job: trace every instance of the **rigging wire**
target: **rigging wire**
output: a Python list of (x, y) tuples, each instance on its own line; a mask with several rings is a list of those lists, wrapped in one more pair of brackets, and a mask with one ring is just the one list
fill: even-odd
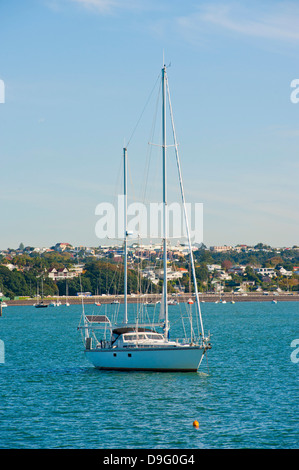
[(167, 90), (169, 107), (174, 141), (175, 147), (175, 152), (180, 185), (182, 202), (184, 210), (186, 229), (188, 237), (188, 241), (190, 254), (190, 260), (194, 281), (194, 285), (199, 317), (201, 327), (202, 335), (204, 339), (204, 331), (201, 313), (200, 305), (198, 297), (198, 291), (196, 281), (196, 276), (194, 262), (192, 252), (191, 240), (190, 237), (188, 221), (186, 210), (185, 202), (185, 198), (183, 184), (182, 180), (180, 162), (178, 148), (173, 115), (170, 96), (169, 85), (167, 79)]
[(143, 188), (143, 196), (141, 199), (144, 204), (145, 201), (146, 193), (147, 189), (149, 172), (150, 165), (152, 154), (152, 145), (150, 144), (154, 139), (154, 137), (156, 126), (158, 112), (158, 108), (162, 89), (162, 83), (160, 83), (159, 89), (156, 100), (155, 111), (153, 117), (152, 125), (150, 133), (149, 142), (146, 159), (144, 180), (145, 180)]
[[(127, 149), (131, 142), (139, 124), (151, 99), (154, 92), (157, 87), (157, 84), (160, 83), (160, 84), (156, 106), (156, 111), (154, 115), (150, 136), (152, 136), (154, 132), (155, 128), (157, 111), (159, 99), (159, 95), (161, 90), (161, 72), (160, 72), (150, 93), (148, 97), (140, 115), (134, 127), (130, 137), (127, 143), (126, 147)], [(147, 185), (148, 178), (150, 154), (151, 150), (149, 150), (150, 146), (148, 146), (146, 161), (145, 174), (145, 184), (142, 184), (141, 189), (144, 193), (143, 198), (139, 199), (144, 202)], [(135, 192), (130, 164), (129, 159), (127, 164), (129, 180), (130, 184), (131, 192), (131, 199), (136, 202), (137, 198)], [(139, 232), (141, 231), (140, 222), (139, 220)], [(119, 176), (118, 178), (118, 184), (119, 182)]]
[(129, 139), (127, 143), (126, 148), (128, 148), (133, 137), (142, 118), (146, 108), (156, 87), (158, 82), (159, 82), (161, 75), (161, 73), (159, 73), (159, 74), (153, 88), (150, 93), (142, 111), (133, 130)]

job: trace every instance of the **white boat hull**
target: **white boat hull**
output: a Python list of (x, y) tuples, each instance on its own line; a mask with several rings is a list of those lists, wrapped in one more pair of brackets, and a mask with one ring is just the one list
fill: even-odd
[(198, 346), (178, 346), (180, 347), (156, 348), (147, 348), (97, 349), (85, 350), (86, 357), (96, 368), (104, 370), (133, 370), (156, 371), (177, 371), (186, 372), (197, 371), (200, 364), (204, 349)]

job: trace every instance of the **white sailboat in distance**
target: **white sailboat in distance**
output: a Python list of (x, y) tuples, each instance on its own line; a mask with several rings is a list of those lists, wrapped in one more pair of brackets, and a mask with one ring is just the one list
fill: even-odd
[[(205, 336), (201, 314), (189, 228), (177, 145), (172, 112), (165, 64), (162, 69), (162, 144), (163, 178), (163, 263), (164, 267), (163, 296), (160, 307), (159, 322), (155, 323), (151, 322), (142, 323), (137, 320), (132, 323), (128, 322), (127, 288), (127, 246), (128, 242), (127, 219), (127, 149), (123, 148), (124, 174), (124, 316), (122, 323), (113, 323), (107, 315), (86, 315), (82, 298), (82, 315), (78, 329), (81, 330), (87, 359), (97, 368), (103, 370), (132, 370), (155, 371), (197, 371), (207, 350), (211, 348), (210, 335)], [(184, 338), (179, 340), (170, 340), (170, 328), (168, 313), (167, 284), (167, 215), (166, 174), (166, 105), (167, 95), (169, 104), (181, 193), (188, 239), (191, 264), (195, 293), (196, 312), (198, 316), (201, 331), (196, 338), (193, 332), (192, 318), (190, 318), (191, 339)]]

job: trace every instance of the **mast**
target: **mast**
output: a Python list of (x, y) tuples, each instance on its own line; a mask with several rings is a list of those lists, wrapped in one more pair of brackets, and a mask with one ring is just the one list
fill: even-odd
[(168, 332), (169, 328), (168, 323), (168, 316), (167, 293), (167, 208), (166, 175), (166, 82), (167, 78), (166, 73), (166, 67), (164, 64), (162, 71), (162, 149), (163, 171), (163, 255), (164, 277), (164, 293), (162, 301), (163, 301), (165, 320), (165, 328), (164, 333), (166, 341), (168, 338)]
[(123, 148), (124, 164), (124, 320), (123, 320), (125, 324), (128, 323), (127, 306), (127, 148)]

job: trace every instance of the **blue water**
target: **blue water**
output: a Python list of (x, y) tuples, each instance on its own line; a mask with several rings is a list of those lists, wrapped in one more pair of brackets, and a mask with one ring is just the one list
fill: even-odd
[[(81, 312), (80, 306), (39, 309), (32, 307), (9, 307), (3, 310), (3, 315), (0, 319), (0, 338), (5, 344), (5, 361), (0, 367), (0, 448), (52, 449), (57, 448), (105, 449), (116, 448), (177, 449), (270, 448), (297, 448), (299, 444), (299, 404), (298, 381), (299, 364), (291, 361), (291, 342), (299, 336), (299, 302), (261, 303), (240, 302), (235, 304), (202, 304), (205, 329), (211, 331), (213, 348), (208, 354), (208, 364), (204, 360), (198, 373), (102, 372), (95, 369), (86, 361), (80, 336), (77, 329)], [(197, 430), (191, 425), (197, 419), (201, 427)], [(94, 306), (86, 306), (86, 311), (92, 311)], [(179, 307), (171, 307), (175, 315)]]

